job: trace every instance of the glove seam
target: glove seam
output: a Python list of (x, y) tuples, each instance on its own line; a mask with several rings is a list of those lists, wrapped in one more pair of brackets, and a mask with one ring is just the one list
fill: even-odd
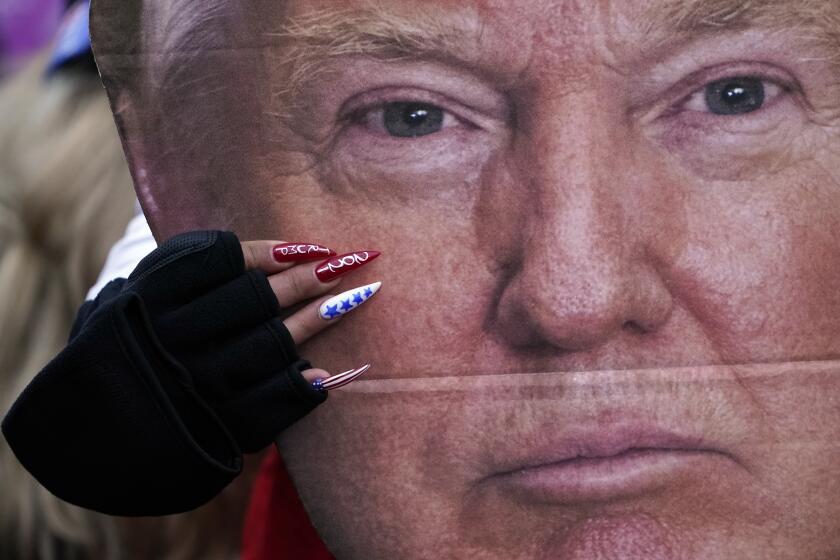
[(230, 268), (231, 276), (235, 276), (245, 270), (245, 263), (244, 256), (239, 238), (235, 233), (228, 231), (222, 231), (217, 233), (222, 242), (229, 245), (225, 252)]
[[(285, 367), (289, 367), (300, 360), (294, 340), (288, 330), (279, 318), (263, 323), (264, 328), (268, 329), (269, 333), (283, 354)], [(284, 332), (277, 332), (282, 328)], [(280, 325), (274, 325), (275, 321)]]
[[(279, 302), (277, 302), (276, 297), (268, 282), (266, 273), (260, 270), (248, 271), (247, 276), (250, 284), (260, 302), (264, 312), (264, 319), (269, 320), (277, 315), (280, 310)], [(271, 305), (271, 302), (266, 299), (270, 297), (273, 299), (274, 305)], [(263, 286), (259, 285), (257, 277), (262, 281)], [(264, 286), (268, 286), (268, 290), (263, 289)]]

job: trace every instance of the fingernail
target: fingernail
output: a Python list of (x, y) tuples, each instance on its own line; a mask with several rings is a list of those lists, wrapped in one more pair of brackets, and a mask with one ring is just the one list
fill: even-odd
[(381, 287), (381, 281), (370, 284), (346, 291), (338, 295), (327, 299), (319, 308), (319, 316), (323, 319), (328, 321), (345, 314), (360, 306), (374, 295)]
[(313, 387), (321, 391), (325, 391), (337, 389), (350, 383), (355, 380), (369, 369), (371, 365), (367, 364), (359, 368), (352, 369), (342, 373), (331, 376), (327, 378), (318, 378), (312, 382)]
[(272, 252), (275, 261), (282, 263), (312, 260), (326, 256), (331, 256), (336, 254), (336, 252), (326, 247), (317, 244), (305, 243), (283, 243), (273, 247)]
[(339, 276), (359, 268), (378, 257), (380, 253), (376, 251), (357, 251), (359, 252), (346, 253), (324, 261), (317, 266), (315, 272), (316, 276), (323, 284), (331, 281)]

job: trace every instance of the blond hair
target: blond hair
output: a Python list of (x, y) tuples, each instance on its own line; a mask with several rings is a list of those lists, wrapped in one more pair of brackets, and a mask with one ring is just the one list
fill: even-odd
[[(73, 319), (89, 288), (95, 281), (110, 247), (120, 237), (133, 213), (136, 197), (108, 102), (99, 79), (93, 72), (70, 69), (45, 79), (46, 58), (41, 57), (0, 88), (0, 112), (5, 116), (0, 130), (0, 287), (0, 410), (4, 414), (36, 373), (65, 346)], [(0, 558), (6, 560), (98, 559), (153, 558), (157, 560), (226, 559), (238, 557), (241, 526), (256, 459), (248, 460), (246, 472), (218, 498), (194, 512), (162, 518), (115, 518), (78, 508), (59, 500), (36, 482), (20, 465), (4, 440), (0, 437)]]
[[(112, 118), (97, 77), (92, 72), (61, 72), (46, 80), (44, 73), (46, 59), (42, 57), (5, 83), (0, 91), (0, 113), (4, 114), (0, 135), (0, 287), (0, 398), (3, 414), (31, 378), (66, 344), (71, 322), (89, 287), (95, 280), (109, 248), (119, 237), (133, 212), (133, 193), (130, 178), (116, 137)], [(113, 521), (61, 502), (34, 481), (17, 462), (4, 440), (0, 440), (0, 558), (54, 558), (57, 543), (63, 543), (62, 557), (72, 550), (95, 550), (99, 558), (114, 558), (116, 537)]]

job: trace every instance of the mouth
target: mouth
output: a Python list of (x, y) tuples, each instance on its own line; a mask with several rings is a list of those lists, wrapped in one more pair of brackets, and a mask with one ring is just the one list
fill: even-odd
[(719, 471), (723, 463), (731, 466), (737, 462), (731, 454), (698, 438), (639, 425), (626, 425), (617, 427), (593, 429), (562, 436), (556, 441), (526, 451), (509, 464), (482, 481), (497, 485), (504, 492), (529, 503), (543, 503), (566, 504), (605, 501), (644, 495), (663, 487), (690, 481), (701, 482)]

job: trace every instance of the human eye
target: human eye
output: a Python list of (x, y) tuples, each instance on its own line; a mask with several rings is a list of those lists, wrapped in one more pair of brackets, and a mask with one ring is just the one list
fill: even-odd
[(786, 92), (786, 88), (777, 82), (757, 76), (733, 76), (711, 81), (692, 93), (683, 104), (683, 109), (700, 113), (706, 113), (719, 116), (735, 116), (756, 112), (770, 105)]
[(807, 122), (808, 100), (805, 91), (793, 73), (781, 67), (748, 61), (705, 68), (676, 80), (674, 85), (663, 95), (651, 113), (655, 116), (651, 130), (658, 142), (667, 147), (668, 152), (693, 168), (699, 176), (724, 179), (743, 178), (767, 168), (759, 162), (769, 154), (784, 154), (791, 137), (802, 133)]
[(357, 126), (361, 126), (365, 131), (380, 136), (386, 136), (397, 139), (427, 136), (439, 133), (450, 127), (463, 125), (464, 121), (439, 105), (423, 101), (411, 100), (400, 100), (383, 102), (376, 105), (362, 108), (355, 111), (352, 120)]
[(328, 179), (332, 190), (344, 189), (402, 200), (407, 196), (428, 199), (441, 195), (460, 197), (464, 201), (472, 193), (483, 167), (510, 139), (511, 119), (509, 99), (488, 85), (474, 82), (435, 67), (398, 73), (399, 68), (387, 67), (371, 74), (370, 83), (359, 83), (355, 73), (346, 79), (349, 85), (343, 87), (340, 79), (323, 105), (326, 125), (321, 133), (313, 133), (324, 148), (319, 154), (319, 167)]

